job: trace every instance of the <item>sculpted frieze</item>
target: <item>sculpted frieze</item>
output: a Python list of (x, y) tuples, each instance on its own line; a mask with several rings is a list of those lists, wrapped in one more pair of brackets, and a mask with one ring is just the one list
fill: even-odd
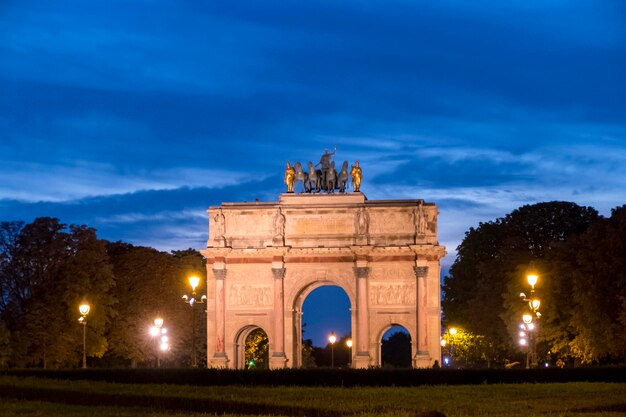
[(271, 306), (273, 302), (273, 298), (272, 287), (268, 286), (252, 285), (246, 285), (234, 284), (230, 286), (230, 290), (228, 294), (229, 306)]
[(415, 285), (411, 283), (395, 283), (393, 284), (374, 284), (370, 285), (369, 296), (370, 305), (414, 305), (416, 300), (416, 292)]

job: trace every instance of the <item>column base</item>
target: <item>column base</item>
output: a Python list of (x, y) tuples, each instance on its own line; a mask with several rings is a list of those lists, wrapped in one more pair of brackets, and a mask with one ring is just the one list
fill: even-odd
[(211, 368), (228, 368), (228, 363), (229, 361), (225, 353), (215, 353), (213, 357), (209, 360), (209, 362), (208, 366)]
[(284, 353), (282, 352), (276, 352), (270, 357), (269, 362), (269, 368), (272, 369), (282, 369), (287, 367), (287, 359)]
[(416, 368), (429, 368), (432, 366), (431, 362), (431, 358), (429, 354), (426, 352), (418, 352), (413, 358), (413, 367)]
[(352, 363), (352, 367), (358, 369), (368, 368), (371, 364), (371, 359), (368, 353), (358, 353), (354, 358)]

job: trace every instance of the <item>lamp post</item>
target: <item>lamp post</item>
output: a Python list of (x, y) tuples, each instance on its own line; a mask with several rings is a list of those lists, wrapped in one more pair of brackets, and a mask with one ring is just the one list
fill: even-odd
[(452, 327), (448, 330), (449, 336), (450, 350), (450, 359), (451, 365), (453, 364), (455, 359), (454, 356), (454, 338), (457, 333), (458, 332), (456, 328)]
[(82, 368), (87, 368), (86, 359), (86, 334), (87, 316), (90, 310), (90, 305), (84, 301), (79, 307), (79, 311), (81, 316), (78, 320), (83, 326), (83, 357)]
[(538, 276), (534, 271), (534, 264), (531, 262), (529, 273), (527, 275), (527, 282), (531, 287), (530, 296), (528, 297), (524, 292), (520, 293), (520, 296), (525, 303), (526, 301), (532, 314), (524, 314), (522, 318), (524, 323), (519, 327), (523, 330), (520, 333), (520, 344), (525, 345), (525, 337), (521, 334), (527, 332), (528, 334), (528, 350), (526, 363), (526, 367), (536, 367), (538, 363), (537, 356), (537, 350), (536, 333), (537, 327), (535, 321), (540, 320), (541, 314), (538, 310), (542, 302), (535, 296), (535, 286), (538, 280)]
[(337, 339), (333, 331), (330, 335), (329, 337), (329, 341), (331, 345), (331, 368), (334, 368), (334, 345)]
[(192, 309), (192, 367), (197, 367), (196, 352), (196, 331), (195, 316), (196, 318), (195, 309), (195, 304), (204, 304), (206, 301), (206, 295), (202, 295), (200, 302), (196, 298), (196, 289), (200, 282), (200, 278), (197, 276), (192, 276), (187, 279), (192, 289), (191, 297), (189, 297), (185, 294), (182, 298), (184, 302), (190, 305)]
[(167, 351), (169, 348), (169, 339), (167, 335), (167, 328), (163, 327), (164, 321), (162, 318), (156, 318), (154, 321), (154, 325), (150, 329), (150, 335), (154, 338), (161, 336), (157, 339), (157, 368), (160, 367), (160, 351)]
[(346, 344), (349, 349), (349, 361), (348, 366), (351, 367), (352, 363), (352, 350), (353, 342), (351, 338), (346, 340)]

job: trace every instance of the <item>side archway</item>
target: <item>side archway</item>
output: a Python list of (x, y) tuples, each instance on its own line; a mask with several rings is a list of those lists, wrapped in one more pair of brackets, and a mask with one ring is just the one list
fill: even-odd
[(251, 367), (259, 367), (264, 369), (269, 367), (269, 353), (268, 349), (269, 343), (269, 339), (267, 333), (260, 326), (254, 325), (248, 325), (239, 330), (236, 334), (234, 344), (235, 351), (233, 356), (234, 360), (233, 368), (238, 369), (247, 369)]
[(401, 324), (393, 323), (381, 330), (378, 340), (378, 362), (382, 367), (399, 368), (412, 368), (412, 359), (414, 355), (413, 350), (413, 338), (407, 328)]

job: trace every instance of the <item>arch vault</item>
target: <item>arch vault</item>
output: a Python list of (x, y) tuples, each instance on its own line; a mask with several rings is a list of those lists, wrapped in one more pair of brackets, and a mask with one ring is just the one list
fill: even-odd
[(422, 200), (367, 200), (361, 192), (341, 194), (282, 194), (277, 202), (226, 203), (209, 209), (209, 238), (206, 249), (201, 251), (207, 262), (207, 355), (209, 367), (237, 368), (242, 366), (240, 347), (242, 330), (261, 326), (269, 336), (270, 368), (297, 367), (301, 366), (301, 309), (303, 301), (312, 290), (322, 285), (336, 285), (342, 288), (350, 298), (353, 345), (352, 367), (379, 366), (378, 337), (391, 323), (401, 325), (409, 331), (412, 342), (413, 367), (429, 367), (440, 358), (440, 261), (446, 251), (437, 241), (437, 206)]

